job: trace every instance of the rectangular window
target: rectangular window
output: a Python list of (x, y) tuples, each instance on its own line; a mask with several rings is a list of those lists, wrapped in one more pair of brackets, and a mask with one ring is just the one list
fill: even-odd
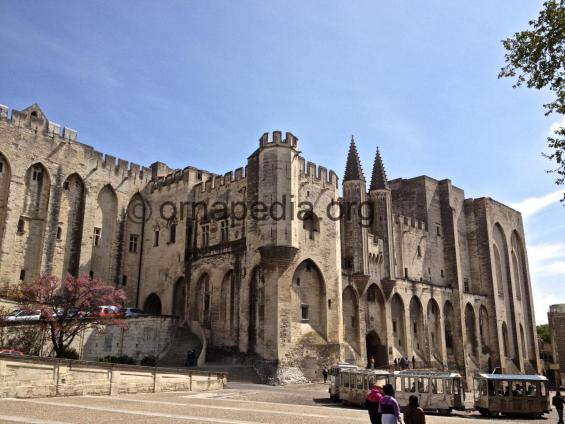
[(417, 332), (417, 322), (413, 322), (413, 332), (416, 336)]
[(227, 220), (223, 220), (222, 222), (221, 220), (221, 241), (223, 242), (227, 242), (229, 239), (229, 231), (228, 222)]
[(20, 272), (20, 278), (19, 276), (20, 281), (26, 280), (25, 279), (25, 269), (21, 269)]
[(405, 268), (404, 271), (404, 278), (407, 279), (408, 279), (408, 268)]
[(436, 235), (439, 236), (441, 235), (440, 226), (436, 226)]
[(131, 234), (129, 240), (129, 252), (132, 253), (137, 253), (138, 243), (138, 235), (134, 234)]
[(440, 274), (443, 279), (444, 276), (444, 271), (445, 270), (441, 269)]
[(469, 293), (470, 291), (470, 287), (468, 279), (464, 279), (464, 293)]
[(61, 240), (62, 236), (62, 228), (59, 226), (57, 229), (57, 231), (56, 236), (57, 240)]
[(171, 244), (176, 242), (176, 230), (177, 224), (173, 223), (171, 223), (170, 228), (170, 236), (169, 243), (171, 243)]
[(20, 218), (17, 225), (17, 233), (20, 234), (24, 233), (25, 229), (25, 222), (24, 220)]
[(351, 324), (352, 328), (355, 328), (356, 326), (356, 318), (357, 317), (353, 316), (351, 318)]
[(309, 309), (308, 305), (301, 305), (301, 318), (303, 322), (305, 322), (309, 321)]
[(396, 321), (393, 321), (392, 323), (393, 329), (393, 333), (396, 333), (397, 331), (397, 325)]
[(159, 232), (160, 234), (159, 230), (155, 230), (154, 235), (154, 245), (155, 247), (159, 246)]
[(93, 237), (93, 244), (95, 247), (99, 246), (101, 235), (101, 228), (96, 227), (94, 228)]
[(127, 285), (127, 277), (128, 276), (124, 275), (122, 277), (122, 285), (125, 286)]
[(202, 247), (207, 247), (209, 243), (209, 225), (203, 225), (202, 228)]

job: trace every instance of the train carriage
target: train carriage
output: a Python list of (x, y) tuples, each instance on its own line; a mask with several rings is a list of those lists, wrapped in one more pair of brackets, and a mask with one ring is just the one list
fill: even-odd
[(453, 372), (408, 370), (404, 371), (397, 371), (390, 379), (395, 391), (395, 397), (402, 409), (406, 408), (410, 396), (414, 395), (418, 396), (420, 405), (425, 411), (438, 412), (441, 414), (449, 414), (453, 410), (465, 410), (464, 399), (465, 400), (461, 374)]
[(329, 383), (330, 385), (328, 391), (329, 391), (330, 399), (336, 401), (340, 401), (340, 379), (341, 371), (346, 370), (357, 370), (358, 366), (347, 363), (338, 363), (329, 369)]
[(538, 375), (484, 374), (477, 374), (474, 379), (474, 408), (483, 415), (494, 417), (498, 415), (540, 417), (545, 413), (550, 413), (550, 403), (547, 377)]
[(388, 371), (369, 369), (358, 369), (356, 370), (345, 370), (341, 372), (339, 386), (340, 400), (345, 404), (351, 404), (364, 407), (365, 405), (366, 398), (374, 383), (377, 384), (381, 387), (388, 383), (391, 375)]

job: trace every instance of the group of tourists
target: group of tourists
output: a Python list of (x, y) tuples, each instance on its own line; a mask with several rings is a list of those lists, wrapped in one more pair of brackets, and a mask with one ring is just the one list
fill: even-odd
[[(394, 390), (392, 384), (386, 384), (381, 388), (378, 384), (374, 384), (366, 399), (366, 403), (368, 410), (371, 424), (396, 424), (402, 422), (399, 405), (394, 396)], [(409, 398), (409, 403), (403, 415), (405, 424), (426, 424), (425, 415), (423, 409), (419, 407), (419, 401), (417, 396), (411, 395)]]
[[(408, 357), (401, 357), (399, 358), (395, 358), (394, 361), (395, 370), (402, 370), (409, 369), (410, 367), (410, 363)], [(415, 356), (412, 356), (411, 363), (412, 361), (412, 369), (416, 369), (416, 361)]]

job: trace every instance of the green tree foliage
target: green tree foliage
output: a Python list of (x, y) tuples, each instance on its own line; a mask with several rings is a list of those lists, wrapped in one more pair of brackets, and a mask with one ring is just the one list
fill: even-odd
[(536, 327), (537, 331), (538, 339), (545, 343), (550, 343), (551, 340), (550, 335), (549, 325), (547, 324), (541, 324), (543, 325), (539, 325)]
[[(555, 96), (554, 100), (544, 105), (547, 115), (554, 113), (565, 117), (565, 0), (549, 0), (544, 3), (543, 8), (536, 19), (529, 21), (529, 29), (515, 33), (513, 37), (502, 40), (503, 45), (506, 50), (505, 58), (506, 66), (502, 68), (499, 74), (499, 78), (508, 77), (516, 79), (513, 88), (525, 85), (529, 88), (541, 89), (548, 88)], [(559, 186), (565, 183), (565, 127), (561, 126), (556, 132), (548, 137), (548, 145), (550, 152), (543, 155), (556, 163), (557, 167), (548, 172), (557, 173), (556, 182)]]

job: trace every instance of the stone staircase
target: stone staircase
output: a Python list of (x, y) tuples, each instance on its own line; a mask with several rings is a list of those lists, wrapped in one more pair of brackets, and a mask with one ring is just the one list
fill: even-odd
[(158, 363), (159, 366), (168, 367), (185, 367), (186, 365), (187, 355), (188, 351), (192, 350), (196, 351), (195, 360), (201, 352), (202, 345), (199, 339), (186, 327), (178, 327), (168, 350), (159, 358)]
[(261, 380), (251, 365), (243, 364), (221, 363), (206, 363), (204, 366), (198, 367), (198, 371), (219, 372), (224, 372), (228, 374), (227, 377), (228, 382), (240, 382), (261, 384)]

